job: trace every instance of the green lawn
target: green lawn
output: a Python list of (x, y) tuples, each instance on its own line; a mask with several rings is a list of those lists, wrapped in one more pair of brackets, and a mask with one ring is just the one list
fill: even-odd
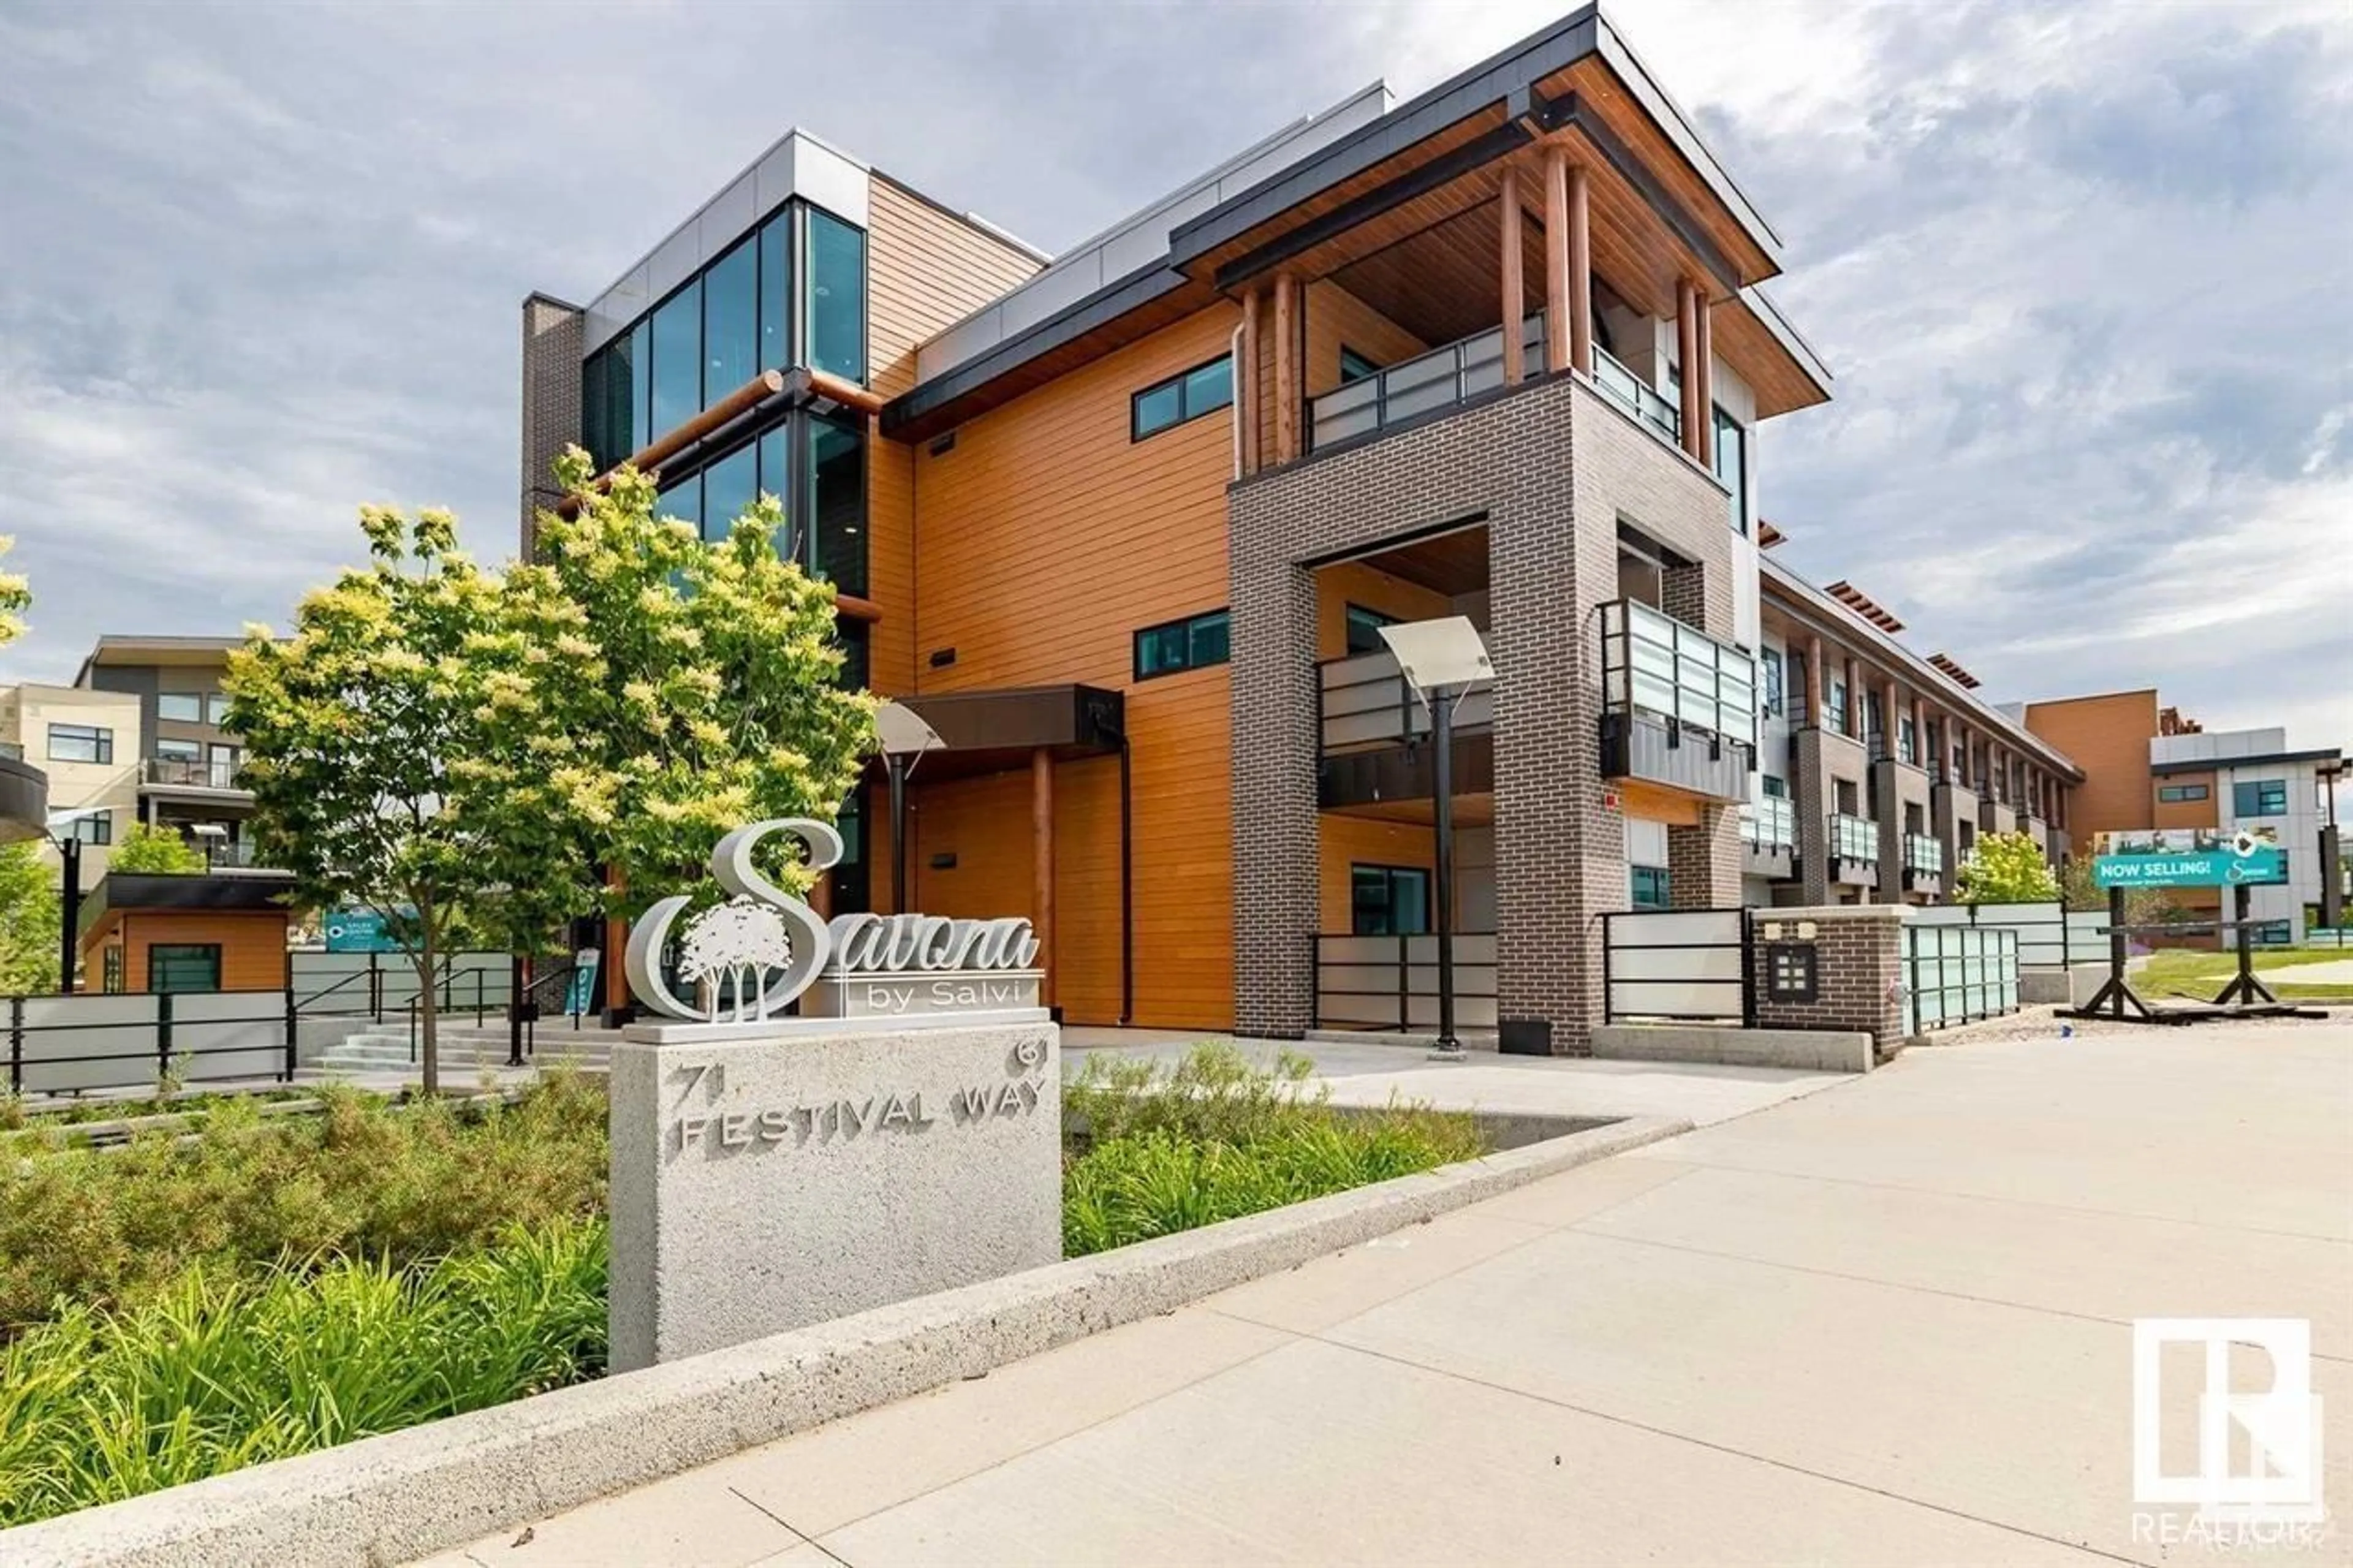
[[(2156, 952), (2135, 978), (2135, 989), (2151, 996), (2189, 996), (2210, 1001), (2237, 971), (2234, 952), (2168, 950)], [(2353, 952), (2316, 949), (2256, 952), (2253, 963), (2258, 976), (2284, 1001), (2353, 1001), (2353, 984), (2299, 984), (2292, 977), (2299, 967), (2353, 960)]]

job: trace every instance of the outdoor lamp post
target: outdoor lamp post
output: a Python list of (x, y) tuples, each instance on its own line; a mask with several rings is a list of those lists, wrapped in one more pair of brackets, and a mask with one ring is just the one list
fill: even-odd
[(945, 744), (933, 728), (916, 711), (895, 700), (886, 700), (878, 707), (875, 716), (877, 734), (888, 773), (891, 814), (892, 912), (902, 913), (907, 911), (906, 883), (905, 784), (920, 755)]
[(1463, 1054), (1454, 1026), (1451, 752), (1454, 711), (1473, 686), (1493, 680), (1493, 665), (1478, 630), (1467, 617), (1459, 616), (1380, 627), (1380, 634), (1399, 666), (1401, 674), (1430, 715), (1434, 762), (1435, 868), (1440, 1018), (1438, 1037), (1430, 1058), (1435, 1060), (1461, 1060)]
[(59, 960), (59, 992), (66, 994), (74, 992), (78, 952), (78, 930), (81, 900), (80, 878), (80, 852), (83, 843), (75, 828), (79, 820), (101, 815), (98, 808), (79, 808), (47, 814), (43, 833), (59, 851), (61, 868), (61, 932)]
[(207, 872), (215, 868), (217, 851), (226, 847), (227, 837), (227, 826), (219, 823), (205, 822), (194, 824), (190, 830), (201, 842), (206, 857)]

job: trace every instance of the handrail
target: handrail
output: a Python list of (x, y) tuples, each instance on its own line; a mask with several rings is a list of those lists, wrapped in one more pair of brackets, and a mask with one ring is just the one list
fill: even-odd
[(1595, 384), (1671, 445), (1678, 445), (1681, 438), (1681, 411), (1662, 395), (1596, 343), (1592, 348)]
[[(1450, 407), (1504, 385), (1502, 325), (1497, 325), (1391, 365), (1308, 400), (1308, 439), (1311, 451)], [(1544, 317), (1541, 310), (1523, 321), (1523, 375), (1532, 378), (1546, 373)]]
[(1748, 653), (1633, 599), (1619, 599), (1601, 605), (1604, 711), (1641, 710), (1749, 746), (1753, 756), (1757, 742), (1755, 659)]
[(1742, 836), (1745, 842), (1757, 849), (1780, 848), (1795, 849), (1796, 845), (1796, 816), (1793, 802), (1785, 797), (1767, 796), (1760, 800), (1746, 803), (1741, 809)]
[[(1320, 746), (1325, 752), (1414, 741), (1430, 733), (1430, 716), (1404, 678), (1394, 655), (1384, 648), (1320, 662), (1317, 668)], [(1483, 686), (1464, 695), (1453, 714), (1456, 733), (1482, 732), (1493, 726), (1493, 688)]]
[(1829, 831), (1831, 854), (1838, 858), (1874, 863), (1879, 859), (1879, 836), (1877, 823), (1866, 818), (1833, 812), (1829, 816)]

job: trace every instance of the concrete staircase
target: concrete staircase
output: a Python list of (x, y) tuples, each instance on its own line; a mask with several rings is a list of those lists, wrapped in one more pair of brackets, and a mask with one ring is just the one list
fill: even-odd
[[(304, 1066), (319, 1073), (352, 1077), (415, 1072), (409, 1034), (406, 1026), (389, 1026), (356, 1031)], [(543, 1024), (538, 1026), (527, 1060), (541, 1067), (563, 1059), (588, 1070), (607, 1070), (612, 1044), (619, 1038), (617, 1031)], [(470, 1073), (485, 1068), (504, 1068), (509, 1062), (510, 1042), (506, 1027), (445, 1025), (439, 1029), (439, 1064), (444, 1074)]]

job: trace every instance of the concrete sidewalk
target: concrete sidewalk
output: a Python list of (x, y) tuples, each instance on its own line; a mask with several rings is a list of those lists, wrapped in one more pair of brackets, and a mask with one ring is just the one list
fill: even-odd
[[(2131, 1483), (2131, 1320), (2143, 1315), (2310, 1318), (2327, 1434), (2327, 1496), (2341, 1518), (2353, 1502), (2353, 1031), (2333, 1025), (2143, 1031), (1915, 1050), (1876, 1074), (1562, 1175), (1155, 1320), (1090, 1338), (951, 1389), (854, 1417), (435, 1560), (520, 1568), (565, 1564), (1398, 1563), (2022, 1563), (2168, 1560), (2136, 1533)], [(2168, 1454), (2189, 1453), (2197, 1352), (2168, 1364)], [(2343, 1529), (2325, 1546), (2282, 1561), (2348, 1562)]]

